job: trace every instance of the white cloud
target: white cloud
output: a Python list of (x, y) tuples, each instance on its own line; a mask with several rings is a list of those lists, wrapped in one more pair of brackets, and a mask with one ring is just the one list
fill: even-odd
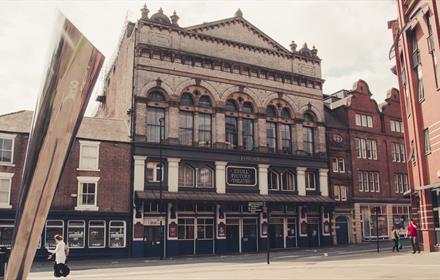
[[(300, 48), (305, 41), (311, 47), (315, 44), (322, 59), (323, 77), (326, 81), (324, 87), (324, 93), (331, 93), (343, 88), (351, 88), (353, 83), (361, 78), (368, 82), (373, 95), (380, 103), (385, 97), (387, 89), (397, 85), (396, 78), (389, 70), (393, 63), (388, 60), (388, 51), (391, 44), (391, 33), (387, 28), (387, 21), (396, 17), (396, 8), (393, 0), (375, 1), (322, 1), (146, 1), (151, 15), (161, 7), (168, 16), (175, 10), (180, 17), (180, 26), (188, 26), (216, 20), (233, 16), (238, 7), (243, 11), (244, 17), (267, 34), (288, 48), (291, 41), (295, 40)], [(110, 1), (22, 2), (0, 2), (0, 90), (0, 114), (22, 109), (33, 109), (39, 92), (48, 53), (48, 43), (52, 29), (52, 25), (56, 8), (64, 13), (96, 46), (109, 59), (114, 52), (124, 20), (128, 13), (132, 19), (140, 16), (139, 10), (143, 5), (144, 1)], [(94, 101), (89, 105), (88, 114), (92, 112), (96, 105)]]

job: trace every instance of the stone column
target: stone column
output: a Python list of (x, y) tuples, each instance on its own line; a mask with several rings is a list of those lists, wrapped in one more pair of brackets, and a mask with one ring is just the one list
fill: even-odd
[(316, 152), (318, 152), (325, 153), (326, 149), (325, 131), (325, 127), (323, 126), (318, 126), (316, 130), (317, 134), (315, 138), (316, 138), (315, 140), (317, 144), (316, 147)]
[(216, 161), (215, 164), (215, 169), (216, 167), (215, 174), (216, 192), (219, 193), (226, 193), (226, 168), (227, 162), (221, 161)]
[(238, 122), (238, 147), (243, 147), (243, 119), (241, 118), (237, 118)]
[(298, 195), (306, 195), (305, 177), (305, 174), (306, 168), (302, 167), (297, 167), (297, 184)]
[(258, 118), (257, 122), (257, 126), (255, 132), (256, 136), (258, 139), (258, 150), (264, 152), (268, 151), (267, 150), (267, 136), (266, 119), (262, 118)]
[(194, 112), (194, 120), (193, 124), (194, 136), (193, 142), (194, 140), (195, 145), (198, 145), (199, 143), (199, 129), (198, 131), (199, 125), (199, 114), (196, 112)]
[(178, 192), (178, 172), (180, 159), (178, 158), (167, 158), (168, 162), (168, 191), (171, 192)]
[(135, 135), (135, 139), (141, 141), (145, 141), (146, 137), (146, 119), (147, 109), (145, 104), (143, 103), (136, 103), (136, 120)]
[(269, 165), (265, 164), (259, 164), (258, 167), (258, 180), (259, 190), (261, 195), (268, 195), (268, 171)]
[(296, 136), (297, 150), (303, 151), (304, 150), (303, 139), (303, 128), (302, 124), (298, 124), (300, 123), (296, 124)]
[(393, 217), (392, 204), (387, 204), (386, 206), (387, 224), (387, 228), (388, 226), (387, 232), (388, 236), (392, 236), (390, 234), (392, 230), (394, 223)]
[(319, 180), (321, 195), (324, 196), (329, 196), (328, 178), (328, 169), (320, 169), (319, 172)]
[(179, 109), (176, 107), (171, 107), (171, 105), (168, 109), (168, 117), (166, 121), (165, 128), (165, 140), (169, 143), (178, 143), (179, 135), (178, 137), (179, 125)]
[(362, 241), (362, 233), (361, 218), (362, 212), (361, 214), (360, 204), (356, 203), (355, 202), (354, 209), (354, 223), (355, 227), (353, 230), (353, 231), (355, 235), (355, 242), (357, 243), (361, 243)]
[(297, 137), (298, 132), (297, 134), (297, 132), (296, 125), (294, 124), (290, 126), (291, 128), (291, 137), (292, 153), (295, 153), (296, 150), (298, 150)]
[(222, 113), (217, 112), (215, 115), (215, 147), (220, 148), (224, 148), (225, 146), (225, 115), (222, 111)]
[(147, 158), (147, 156), (143, 156), (135, 155), (133, 156), (134, 162), (134, 191), (144, 191), (145, 177), (145, 162)]

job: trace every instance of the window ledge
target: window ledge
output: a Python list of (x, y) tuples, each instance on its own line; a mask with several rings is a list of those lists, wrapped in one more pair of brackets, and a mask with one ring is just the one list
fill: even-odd
[(80, 171), (89, 171), (98, 172), (101, 170), (99, 169), (90, 169), (78, 168), (75, 170)]
[(6, 204), (0, 204), (0, 209), (11, 209), (12, 207), (12, 205)]
[(76, 206), (75, 209), (77, 211), (98, 211), (99, 209), (99, 207), (95, 206)]
[(15, 167), (15, 164), (6, 162), (0, 162), (0, 166), (4, 166)]

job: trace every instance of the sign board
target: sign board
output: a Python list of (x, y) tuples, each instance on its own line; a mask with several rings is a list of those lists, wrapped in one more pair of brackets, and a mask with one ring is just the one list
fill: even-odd
[(253, 213), (262, 212), (263, 210), (264, 203), (262, 202), (248, 202), (248, 211)]
[(227, 169), (227, 184), (231, 186), (249, 186), (253, 187), (256, 186), (256, 168), (252, 167), (232, 166), (228, 166)]

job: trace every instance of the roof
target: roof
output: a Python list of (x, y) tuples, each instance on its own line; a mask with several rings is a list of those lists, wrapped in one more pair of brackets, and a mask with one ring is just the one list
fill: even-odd
[[(174, 192), (163, 191), (162, 196), (164, 200), (173, 201), (194, 201), (217, 202), (269, 202), (290, 203), (327, 204), (334, 203), (334, 200), (326, 196), (312, 195), (302, 196), (294, 194), (277, 194), (261, 195), (257, 193), (233, 193), (221, 194), (213, 192), (198, 192), (194, 191)], [(136, 196), (141, 199), (154, 200), (160, 200), (160, 190), (149, 190), (147, 191), (136, 191)]]
[(333, 115), (331, 110), (325, 106), (324, 105), (325, 121), (325, 122), (328, 127), (332, 127), (345, 129), (348, 128), (348, 125), (343, 122)]
[[(88, 117), (84, 117), (78, 132), (77, 138), (107, 141), (126, 142), (130, 142), (128, 125), (122, 120)], [(29, 133), (33, 116), (33, 111), (24, 110), (20, 111), (14, 112), (8, 114), (0, 115), (0, 132), (25, 133)]]

